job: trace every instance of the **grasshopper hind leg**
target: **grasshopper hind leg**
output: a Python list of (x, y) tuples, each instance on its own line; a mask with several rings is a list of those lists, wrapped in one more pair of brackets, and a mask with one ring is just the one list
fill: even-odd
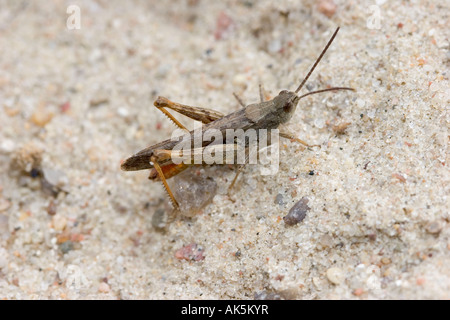
[(210, 109), (190, 106), (170, 101), (169, 99), (159, 96), (153, 105), (160, 110), (181, 129), (186, 129), (183, 125), (170, 114), (165, 108), (168, 108), (177, 112), (192, 119), (197, 121), (201, 121), (204, 125), (224, 117), (223, 113)]
[(154, 156), (152, 156), (150, 160), (156, 170), (157, 174), (159, 178), (162, 182), (165, 189), (168, 194), (175, 209), (175, 210), (179, 210), (179, 205), (174, 196), (167, 182), (163, 172), (160, 166), (157, 161), (157, 158)]

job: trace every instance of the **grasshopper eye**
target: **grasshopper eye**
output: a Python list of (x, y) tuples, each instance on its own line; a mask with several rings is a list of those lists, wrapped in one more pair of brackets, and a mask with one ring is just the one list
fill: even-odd
[(288, 90), (283, 90), (279, 92), (279, 95), (285, 94), (289, 92)]
[(286, 103), (283, 107), (283, 111), (287, 113), (290, 113), (292, 109), (293, 105), (291, 102)]

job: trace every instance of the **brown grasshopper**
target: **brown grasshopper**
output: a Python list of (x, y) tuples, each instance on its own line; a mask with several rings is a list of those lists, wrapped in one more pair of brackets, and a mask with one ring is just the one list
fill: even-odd
[[(304, 79), (294, 92), (283, 90), (274, 99), (265, 101), (262, 88), (260, 85), (260, 102), (246, 106), (235, 94), (235, 96), (243, 108), (227, 115), (222, 114), (214, 110), (189, 106), (173, 102), (163, 97), (159, 97), (153, 104), (179, 127), (187, 131), (188, 130), (164, 108), (169, 108), (195, 120), (203, 122), (202, 133), (211, 128), (223, 132), (229, 129), (241, 129), (245, 130), (252, 129), (275, 129), (290, 120), (296, 109), (299, 100), (313, 94), (336, 90), (354, 90), (353, 88), (343, 87), (334, 87), (310, 92), (300, 96), (297, 95), (308, 79), (333, 41), (339, 31), (338, 27)], [(157, 179), (161, 180), (170, 198), (175, 209), (179, 209), (178, 203), (168, 185), (166, 180), (178, 174), (191, 165), (185, 163), (175, 164), (172, 160), (173, 150), (180, 141), (182, 137), (178, 139), (169, 139), (156, 144), (142, 150), (125, 160), (121, 165), (121, 170), (131, 171), (151, 169), (149, 179)], [(284, 138), (294, 140), (308, 147), (312, 147), (289, 133), (280, 130), (279, 135)], [(212, 141), (205, 141), (199, 150), (192, 150), (194, 154), (202, 151)], [(244, 166), (240, 166), (228, 190), (230, 190)], [(194, 130), (188, 133), (193, 138)], [(224, 140), (222, 145), (226, 146), (227, 142)]]

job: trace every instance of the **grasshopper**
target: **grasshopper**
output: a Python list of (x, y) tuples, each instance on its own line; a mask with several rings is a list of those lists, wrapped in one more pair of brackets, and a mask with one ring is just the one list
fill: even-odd
[[(243, 108), (226, 115), (210, 109), (189, 106), (174, 102), (160, 96), (153, 104), (180, 128), (188, 131), (179, 121), (165, 109), (168, 108), (203, 123), (202, 132), (211, 129), (219, 130), (223, 133), (228, 129), (241, 129), (245, 130), (252, 129), (275, 129), (289, 121), (293, 115), (300, 100), (310, 95), (335, 90), (355, 90), (348, 87), (335, 87), (309, 92), (299, 96), (298, 94), (324, 55), (339, 31), (338, 27), (313, 65), (307, 75), (295, 91), (282, 90), (273, 100), (265, 101), (262, 87), (260, 84), (260, 103), (245, 105), (235, 94), (236, 98)], [(178, 174), (191, 165), (184, 163), (176, 164), (172, 161), (174, 154), (173, 150), (181, 138), (179, 139), (168, 139), (144, 149), (126, 159), (121, 165), (121, 169), (125, 171), (131, 171), (151, 169), (149, 179), (154, 180), (161, 180), (165, 189), (168, 194), (175, 209), (179, 209), (179, 205), (174, 196), (167, 182), (168, 179)], [(307, 147), (313, 147), (285, 131), (280, 130), (279, 135), (284, 138), (296, 141)], [(228, 190), (230, 190), (234, 184), (239, 174), (246, 164), (240, 166)], [(193, 149), (193, 155), (200, 152), (211, 142), (205, 141), (201, 148)], [(193, 140), (194, 131), (190, 131), (189, 135)], [(223, 146), (227, 146), (227, 141), (223, 140)]]

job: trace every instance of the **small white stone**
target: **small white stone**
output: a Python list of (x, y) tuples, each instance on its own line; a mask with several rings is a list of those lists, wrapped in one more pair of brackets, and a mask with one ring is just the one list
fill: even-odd
[(0, 147), (1, 151), (5, 152), (6, 153), (11, 153), (15, 148), (15, 144), (12, 140), (8, 139), (4, 139), (2, 142)]
[(363, 108), (364, 107), (366, 103), (365, 100), (358, 98), (356, 101), (356, 103), (359, 108)]
[(67, 219), (63, 216), (56, 214), (52, 219), (53, 228), (57, 231), (61, 231), (66, 227), (67, 223)]
[(430, 91), (435, 92), (439, 90), (440, 89), (440, 85), (439, 82), (433, 82), (429, 87)]
[(123, 117), (127, 117), (129, 115), (129, 111), (125, 108), (123, 107), (119, 107), (121, 108), (118, 108), (117, 112), (119, 116)]
[(67, 183), (67, 178), (64, 172), (47, 167), (43, 167), (45, 168), (42, 168), (45, 179), (51, 184), (57, 186), (61, 186)]
[(312, 280), (313, 283), (316, 288), (316, 289), (320, 291), (322, 288), (323, 284), (320, 278), (318, 277), (313, 277)]
[(236, 74), (233, 79), (232, 81), (233, 85), (238, 86), (244, 87), (246, 86), (248, 81), (247, 80), (245, 74)]
[(338, 285), (338, 284), (342, 283), (345, 278), (343, 271), (339, 268), (335, 267), (331, 267), (333, 268), (328, 269), (326, 273), (328, 280), (334, 284)]
[(320, 118), (318, 118), (314, 120), (314, 125), (318, 128), (320, 129), (324, 127), (325, 123), (324, 119)]
[(366, 266), (365, 265), (361, 263), (362, 264), (357, 265), (355, 268), (355, 272), (359, 272), (357, 273), (363, 272), (366, 268)]
[(377, 290), (381, 288), (381, 284), (379, 279), (376, 275), (373, 275), (369, 276), (366, 282), (368, 288), (372, 290)]
[(376, 58), (380, 57), (380, 54), (378, 50), (374, 49), (368, 49), (367, 52), (369, 56), (370, 57), (375, 59)]
[(280, 40), (281, 39), (275, 39), (271, 41), (268, 46), (268, 51), (271, 53), (275, 53), (279, 52), (282, 48), (282, 44)]

